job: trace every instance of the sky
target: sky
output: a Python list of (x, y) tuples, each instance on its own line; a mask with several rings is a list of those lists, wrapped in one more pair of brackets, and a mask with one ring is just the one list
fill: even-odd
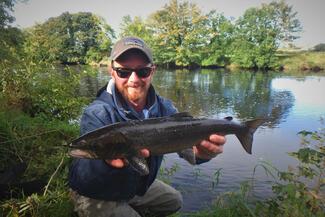
[[(58, 16), (67, 11), (71, 13), (82, 12), (91, 12), (104, 18), (109, 25), (118, 33), (122, 17), (128, 15), (132, 17), (139, 16), (144, 19), (156, 11), (163, 8), (163, 6), (169, 3), (169, 0), (94, 0), (30, 0), (19, 2), (15, 5), (13, 14), (16, 18), (15, 25), (22, 28), (33, 26), (36, 23), (41, 23), (52, 17)], [(293, 6), (293, 10), (298, 12), (297, 17), (300, 21), (303, 27), (303, 32), (300, 34), (301, 38), (295, 41), (296, 45), (305, 49), (310, 48), (320, 43), (325, 43), (325, 30), (324, 26), (325, 18), (325, 0), (286, 0), (288, 4)], [(223, 13), (228, 18), (232, 17), (236, 19), (243, 14), (245, 10), (251, 7), (257, 7), (264, 3), (270, 3), (272, 0), (188, 0), (188, 2), (197, 4), (204, 14), (211, 10), (215, 10), (219, 13)]]

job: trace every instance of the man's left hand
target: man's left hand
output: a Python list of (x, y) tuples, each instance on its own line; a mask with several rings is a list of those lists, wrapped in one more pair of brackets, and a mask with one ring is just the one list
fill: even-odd
[(193, 147), (193, 150), (196, 156), (201, 159), (205, 159), (207, 160), (211, 159), (215, 157), (219, 154), (223, 152), (223, 147), (226, 141), (226, 140), (225, 136), (216, 134), (213, 134), (209, 136), (208, 140), (205, 140), (201, 141), (201, 143)]

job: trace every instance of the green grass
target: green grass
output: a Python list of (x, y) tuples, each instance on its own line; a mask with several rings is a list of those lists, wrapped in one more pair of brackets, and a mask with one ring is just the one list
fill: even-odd
[(325, 70), (325, 52), (317, 52), (306, 51), (302, 52), (283, 52), (278, 54), (278, 55), (280, 59), (280, 63), (284, 68), (285, 71), (320, 71)]
[(62, 121), (51, 121), (45, 120), (41, 117), (31, 117), (19, 111), (5, 110), (1, 106), (0, 111), (0, 170), (3, 170), (19, 162), (27, 162), (27, 168), (20, 181), (44, 180), (47, 184), (40, 193), (28, 196), (21, 192), (17, 198), (0, 199), (0, 216), (30, 216), (34, 217), (45, 216), (73, 216), (72, 204), (69, 200), (67, 181), (68, 166), (71, 160), (66, 156), (66, 148), (62, 145), (75, 138), (78, 134), (78, 126), (68, 124)]

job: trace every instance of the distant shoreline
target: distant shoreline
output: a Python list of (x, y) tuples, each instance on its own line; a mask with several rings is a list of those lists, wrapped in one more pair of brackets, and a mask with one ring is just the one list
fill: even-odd
[[(270, 70), (274, 70), (287, 72), (294, 71), (306, 71), (316, 72), (325, 71), (325, 52), (304, 51), (286, 52), (278, 52), (279, 62), (279, 67), (274, 69), (267, 69)], [(176, 66), (172, 66), (166, 67), (166, 65), (158, 65), (159, 67), (171, 69), (191, 69), (195, 68), (208, 69), (216, 69), (225, 68), (230, 71), (235, 71), (240, 69), (244, 69), (246, 68), (241, 68), (235, 65), (221, 66), (216, 65), (204, 66), (188, 66), (184, 67)], [(95, 67), (109, 67), (110, 61), (106, 59), (96, 63), (95, 62), (88, 64)], [(247, 69), (250, 70), (256, 70), (254, 69)]]

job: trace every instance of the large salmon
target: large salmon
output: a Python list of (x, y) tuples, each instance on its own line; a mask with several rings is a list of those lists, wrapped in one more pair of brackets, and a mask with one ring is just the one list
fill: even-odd
[(143, 175), (147, 174), (149, 170), (144, 159), (138, 157), (139, 150), (144, 149), (148, 149), (151, 155), (162, 155), (168, 153), (177, 152), (193, 164), (195, 163), (195, 157), (192, 151), (192, 146), (197, 145), (201, 141), (208, 138), (212, 133), (220, 133), (225, 135), (230, 134), (235, 134), (247, 153), (251, 154), (252, 149), (253, 135), (257, 128), (265, 122), (265, 119), (255, 119), (241, 124), (233, 121), (231, 117), (220, 119), (194, 118), (187, 113), (178, 113), (172, 116), (139, 120), (134, 120), (116, 123), (97, 129), (82, 136), (72, 142), (69, 146), (71, 149), (69, 154), (74, 157), (80, 158), (101, 159), (108, 159), (123, 158), (127, 159), (132, 166)]

